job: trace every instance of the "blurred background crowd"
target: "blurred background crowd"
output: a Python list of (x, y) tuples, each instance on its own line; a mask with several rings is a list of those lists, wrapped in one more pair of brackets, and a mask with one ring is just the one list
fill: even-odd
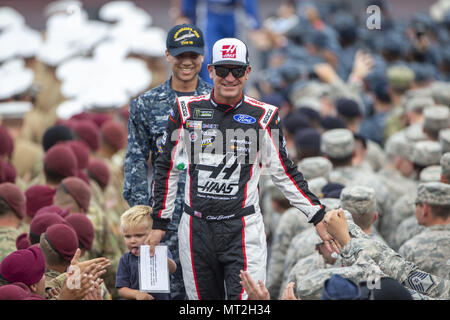
[[(254, 8), (240, 7), (235, 33), (249, 45), (252, 71), (245, 94), (278, 107), (290, 157), (298, 163), (312, 191), (322, 199), (329, 209), (342, 206), (343, 189), (362, 185), (375, 191), (377, 216), (364, 228), (395, 250), (424, 230), (415, 217), (417, 189), (420, 183), (450, 184), (449, 160), (450, 144), (449, 113), (450, 97), (450, 1), (405, 1), (400, 5), (381, 0), (361, 1), (320, 1), (289, 0), (277, 2), (259, 1)], [(202, 29), (208, 18), (201, 0), (195, 13), (186, 11), (181, 1), (67, 1), (29, 1), (39, 8), (22, 12), (15, 1), (2, 1), (0, 10), (0, 183), (13, 183), (26, 197), (26, 206), (15, 210), (21, 222), (14, 231), (0, 231), (0, 247), (9, 239), (17, 240), (17, 249), (27, 247), (26, 234), (43, 234), (47, 222), (33, 225), (36, 216), (54, 213), (65, 216), (64, 209), (71, 203), (73, 212), (86, 214), (92, 223), (93, 234), (87, 244), (80, 244), (90, 258), (105, 257), (112, 261), (104, 278), (107, 290), (114, 295), (114, 275), (119, 258), (125, 251), (119, 231), (119, 216), (130, 207), (123, 199), (123, 164), (127, 142), (127, 126), (130, 101), (144, 92), (163, 83), (171, 75), (165, 60), (166, 34), (171, 26), (184, 22), (196, 22)], [(264, 176), (260, 188), (267, 238), (270, 248), (267, 285), (273, 298), (279, 297), (281, 287), (295, 276), (294, 263), (314, 253), (315, 243), (304, 241), (313, 228), (307, 225), (304, 215), (297, 212)], [(450, 281), (450, 229), (446, 228), (440, 242), (447, 250), (429, 271)], [(447, 188), (441, 201), (448, 214), (450, 206)], [(1, 259), (11, 252), (1, 249)], [(365, 11), (373, 4), (379, 11)], [(75, 176), (86, 184), (70, 180)]]

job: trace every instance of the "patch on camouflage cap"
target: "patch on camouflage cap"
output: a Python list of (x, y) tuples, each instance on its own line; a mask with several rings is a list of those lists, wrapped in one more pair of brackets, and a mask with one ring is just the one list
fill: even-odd
[(342, 208), (354, 214), (362, 214), (372, 213), (376, 211), (376, 205), (375, 190), (371, 188), (360, 186), (356, 186), (352, 187), (347, 187), (343, 189), (340, 196), (340, 200)]
[(443, 153), (450, 152), (450, 128), (448, 129), (444, 129), (440, 130), (439, 135), (439, 142), (441, 145), (442, 151)]
[(433, 165), (425, 168), (421, 171), (419, 180), (421, 181), (419, 182), (434, 182), (432, 181), (438, 182), (440, 181), (441, 173), (441, 166), (439, 165)]
[(446, 176), (450, 175), (450, 152), (446, 152), (441, 158), (440, 162), (441, 170), (441, 174)]
[(450, 205), (450, 185), (440, 182), (428, 182), (419, 184), (417, 196), (416, 201), (426, 203), (432, 205)]
[(441, 153), (441, 147), (439, 143), (432, 141), (419, 141), (414, 144), (413, 155), (413, 162), (418, 165), (425, 167), (433, 165), (437, 165), (440, 163)]
[(352, 155), (355, 147), (353, 134), (349, 129), (334, 129), (326, 131), (322, 134), (321, 143), (321, 152), (332, 158), (339, 159), (345, 158)]
[(298, 163), (298, 168), (300, 172), (304, 175), (305, 179), (311, 179), (319, 177), (323, 177), (327, 179), (332, 169), (332, 164), (327, 158), (323, 157), (309, 157), (304, 159)]
[(445, 106), (440, 105), (436, 106), (425, 108), (423, 112), (424, 117), (424, 121), (423, 128), (428, 131), (433, 132), (437, 132), (442, 129), (445, 129), (449, 127), (449, 121), (450, 115), (449, 108)]

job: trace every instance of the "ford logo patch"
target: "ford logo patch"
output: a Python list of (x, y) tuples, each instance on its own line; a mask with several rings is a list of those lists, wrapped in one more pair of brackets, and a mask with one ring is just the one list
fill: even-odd
[(236, 114), (238, 115), (233, 116), (233, 119), (238, 122), (240, 123), (247, 124), (252, 124), (256, 122), (256, 119), (248, 115), (240, 114)]

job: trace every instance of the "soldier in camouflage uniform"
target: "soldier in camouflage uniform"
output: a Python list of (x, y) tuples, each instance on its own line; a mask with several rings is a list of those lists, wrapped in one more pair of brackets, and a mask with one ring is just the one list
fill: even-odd
[(418, 223), (426, 227), (422, 232), (406, 242), (400, 247), (399, 252), (406, 260), (413, 262), (420, 268), (425, 271), (450, 280), (450, 185), (439, 182), (424, 183), (419, 185), (416, 203), (416, 215)]
[(450, 128), (448, 129), (443, 129), (439, 132), (439, 136), (438, 140), (440, 144), (442, 149), (442, 153), (445, 153), (450, 152)]
[(359, 260), (366, 264), (368, 263), (377, 267), (381, 270), (381, 274), (372, 267), (365, 267), (373, 272), (368, 277), (378, 276), (384, 274), (393, 278), (398, 281), (403, 285), (413, 290), (422, 295), (426, 295), (432, 298), (446, 299), (450, 299), (450, 280), (439, 277), (420, 270), (418, 266), (411, 262), (407, 261), (400, 255), (383, 243), (370, 239), (358, 226), (335, 213), (325, 216), (328, 231), (341, 245), (340, 254), (344, 266), (352, 266)]
[(267, 279), (267, 287), (272, 297), (278, 297), (281, 286), (286, 255), (291, 241), (295, 236), (310, 226), (305, 216), (300, 214), (299, 210), (296, 208), (290, 208), (281, 216), (273, 242), (271, 251), (271, 255), (268, 266)]
[(21, 221), (25, 216), (25, 204), (26, 200), (25, 196), (17, 186), (11, 183), (2, 183), (0, 186), (0, 262), (8, 255), (16, 250), (16, 239), (20, 233), (18, 229)]
[(441, 182), (445, 183), (450, 184), (450, 152), (447, 152), (442, 156), (440, 161), (441, 167)]
[(422, 232), (425, 228), (424, 226), (420, 226), (417, 221), (416, 216), (412, 215), (402, 221), (397, 228), (395, 232), (391, 238), (392, 239), (392, 243), (391, 247), (395, 250), (397, 250), (407, 241)]
[[(131, 207), (138, 205), (152, 205), (152, 196), (149, 191), (148, 178), (153, 185), (155, 162), (158, 155), (162, 151), (161, 144), (169, 115), (176, 101), (177, 96), (186, 96), (203, 95), (209, 93), (212, 87), (198, 76), (203, 58), (203, 52), (204, 42), (201, 30), (191, 25), (177, 25), (168, 32), (166, 57), (172, 68), (172, 77), (161, 85), (146, 92), (131, 102), (128, 126), (128, 142), (124, 168), (124, 185), (123, 196)], [(173, 216), (163, 240), (169, 247), (177, 266), (177, 270), (171, 277), (171, 299), (186, 299), (182, 275), (182, 268), (179, 260), (178, 245), (178, 224), (183, 211), (185, 178), (184, 171), (179, 179)], [(187, 41), (176, 41), (180, 37), (194, 31), (200, 36), (191, 44)], [(148, 172), (148, 160), (151, 154), (151, 173)], [(179, 170), (184, 170), (180, 166)]]

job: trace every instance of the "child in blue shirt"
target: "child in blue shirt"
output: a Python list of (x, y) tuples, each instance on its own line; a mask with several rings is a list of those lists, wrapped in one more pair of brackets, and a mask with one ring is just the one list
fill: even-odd
[[(141, 205), (137, 205), (124, 212), (121, 217), (121, 231), (124, 237), (125, 243), (129, 251), (122, 256), (119, 263), (116, 275), (116, 287), (120, 296), (125, 299), (146, 300), (170, 300), (170, 293), (149, 293), (139, 291), (139, 269), (138, 265), (139, 257), (139, 250), (140, 246), (145, 244), (144, 242), (148, 235), (152, 227), (152, 220), (150, 216), (152, 212), (152, 207)], [(168, 258), (169, 274), (173, 274), (176, 270), (176, 265), (172, 258), (171, 250), (168, 250)]]

